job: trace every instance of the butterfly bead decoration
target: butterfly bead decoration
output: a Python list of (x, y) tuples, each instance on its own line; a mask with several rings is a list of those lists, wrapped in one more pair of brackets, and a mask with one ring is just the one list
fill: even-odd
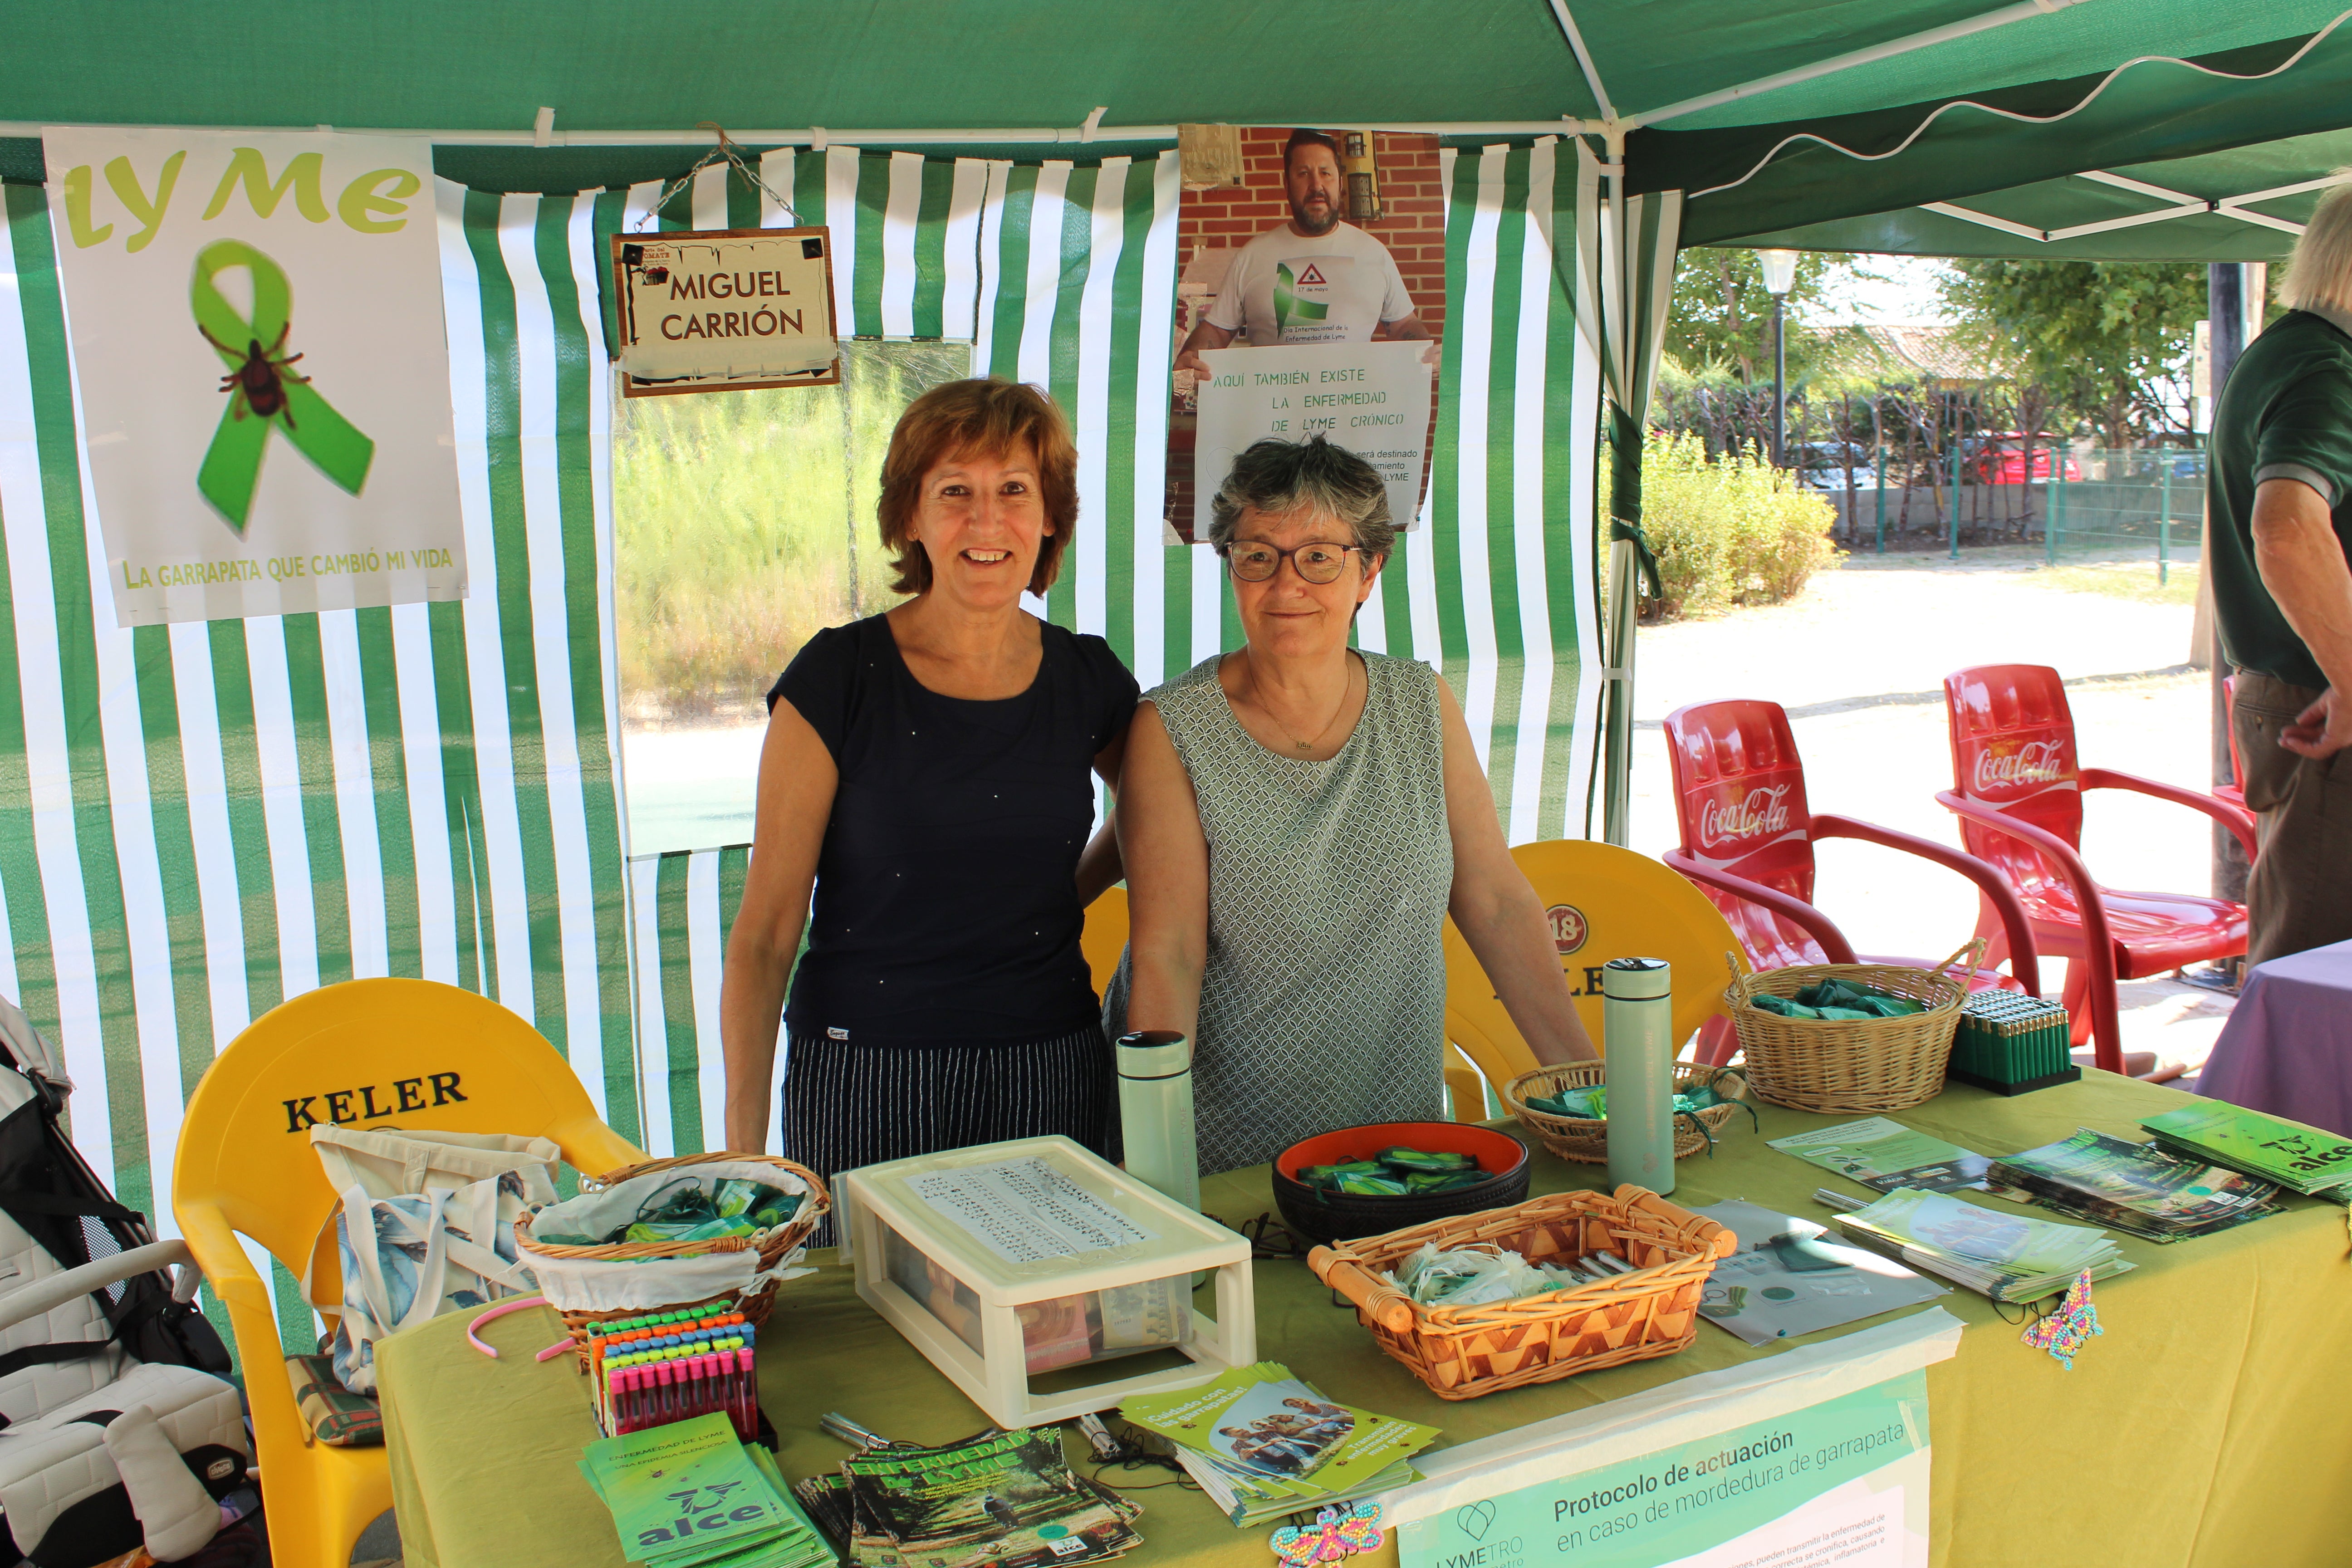
[(2027, 1345), (2046, 1351), (2068, 1371), (2073, 1370), (2074, 1357), (2084, 1347), (2091, 1337), (2105, 1334), (2093, 1301), (2090, 1269), (2084, 1268), (2070, 1287), (2058, 1309), (2026, 1327), (2020, 1339)]
[(1287, 1568), (1311, 1568), (1314, 1564), (1334, 1563), (1352, 1555), (1379, 1549), (1385, 1538), (1379, 1527), (1382, 1510), (1379, 1502), (1365, 1502), (1353, 1505), (1344, 1513), (1336, 1506), (1320, 1509), (1312, 1526), (1285, 1526), (1274, 1531), (1269, 1542), (1278, 1560)]

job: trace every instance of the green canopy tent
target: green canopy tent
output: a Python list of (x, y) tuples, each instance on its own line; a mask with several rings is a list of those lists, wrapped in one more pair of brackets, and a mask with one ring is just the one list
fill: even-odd
[[(1987, 8), (1970, 0), (1391, 0), (1360, 28), (1312, 25), (1313, 50), (1301, 53), (1298, 9), (1267, 0), (1229, 0), (1180, 16), (1144, 4), (784, 0), (707, 26), (619, 0), (490, 8), (432, 0), (391, 10), (358, 4), (247, 5), (232, 27), (185, 8), (82, 2), (17, 15), (0, 175), (37, 178), (40, 122), (326, 125), (430, 130), (443, 173), (477, 189), (548, 192), (623, 184), (681, 168), (714, 120), (755, 146), (957, 144), (963, 153), (1082, 145), (1097, 155), (1157, 152), (1180, 121), (1422, 126), (1475, 143), (1570, 130), (1597, 143), (1610, 203), (1658, 195), (1640, 219), (1617, 205), (1581, 260), (1580, 323), (1602, 361), (1625, 523), (1639, 525), (1638, 447), (1661, 315), (1642, 307), (1679, 246), (1739, 242), (1934, 253), (2266, 260), (2282, 253), (2298, 201), (2327, 175), (2352, 71), (2352, 32), (2334, 0), (2218, 5), (2208, 0), (2029, 0)], [(1622, 841), (1630, 736), (1631, 624), (1610, 631), (1603, 835)], [(1616, 542), (1611, 574), (1631, 575), (1638, 541)]]
[[(689, 1147), (713, 949), (740, 859), (618, 866), (611, 685), (596, 659), (601, 486), (591, 450), (610, 416), (593, 363), (594, 246), (616, 210), (702, 155), (717, 121), (856, 241), (846, 309), (877, 331), (947, 310), (927, 266), (959, 212), (987, 211), (969, 327), (986, 368), (1049, 382), (1107, 457), (1095, 519), (1114, 569), (1075, 580), (1056, 615), (1101, 616), (1162, 674), (1215, 645), (1214, 579), (1149, 538), (1150, 407), (1163, 372), (1178, 121), (1423, 128), (1450, 146), (1447, 247), (1462, 310), (1449, 339), (1433, 529), (1381, 613), (1390, 648), (1428, 649), (1470, 695), (1515, 837), (1571, 829), (1600, 705), (1606, 710), (1603, 835), (1625, 839), (1641, 437), (1677, 247), (1778, 242), (1930, 252), (2274, 258), (2336, 153), (2352, 33), (2329, 5), (2124, 0), (1391, 0), (1355, 13), (1228, 0), (1177, 10), (1136, 0), (774, 0), (719, 14), (595, 0), (507, 5), (255, 0), (231, 12), (138, 0), (14, 6), (0, 93), (0, 512), (10, 626), (1, 643), (0, 781), (0, 992), (25, 995), (108, 1087), (86, 1142), (128, 1197), (158, 1206), (180, 1096), (242, 1020), (306, 985), (392, 964), (488, 985), (559, 1040), (614, 1121)], [(465, 480), (484, 521), (476, 600), (455, 615), (114, 632), (93, 601), (38, 132), (53, 123), (373, 128), (429, 134), (439, 172), (463, 189), (443, 214), (450, 328), (471, 422)], [(1609, 626), (1592, 639), (1594, 437), (1605, 418), (1618, 470)], [(686, 199), (695, 222), (766, 223), (774, 216), (713, 169)]]

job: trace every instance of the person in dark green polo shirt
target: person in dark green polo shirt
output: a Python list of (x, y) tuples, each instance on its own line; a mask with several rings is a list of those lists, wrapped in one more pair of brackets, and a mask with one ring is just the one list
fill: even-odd
[(2280, 299), (2291, 311), (2262, 332), (2239, 359), (2215, 405), (2208, 484), (2210, 584), (2223, 652), (2238, 671), (2232, 723), (2247, 803), (2258, 815), (2259, 855), (2248, 883), (2249, 963), (2352, 939), (2352, 186), (2336, 186), (2324, 197), (2293, 257)]

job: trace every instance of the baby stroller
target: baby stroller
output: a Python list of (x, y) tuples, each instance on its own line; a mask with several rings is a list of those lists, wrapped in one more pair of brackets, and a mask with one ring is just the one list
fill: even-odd
[(251, 1451), (238, 1389), (225, 1379), (231, 1361), (216, 1333), (191, 1303), (201, 1278), (181, 1241), (156, 1242), (143, 1216), (115, 1201), (58, 1126), (71, 1086), (58, 1052), (11, 1001), (0, 1001), (0, 1563), (28, 1559), (39, 1568), (87, 1568), (142, 1547), (173, 1560), (203, 1547), (221, 1523), (218, 1499), (244, 1486)]

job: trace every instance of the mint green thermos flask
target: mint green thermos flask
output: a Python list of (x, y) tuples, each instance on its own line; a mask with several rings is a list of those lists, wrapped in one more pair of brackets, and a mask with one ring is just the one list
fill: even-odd
[(1192, 1077), (1192, 1044), (1186, 1037), (1174, 1031), (1150, 1030), (1124, 1034), (1115, 1042), (1126, 1169), (1134, 1176), (1185, 1207), (1198, 1211), (1200, 1205), (1196, 1131)]
[(1675, 1189), (1673, 1113), (1675, 1042), (1672, 1037), (1671, 967), (1665, 960), (1627, 956), (1608, 962), (1602, 974), (1607, 1169), (1612, 1186), (1632, 1184), (1664, 1196)]

